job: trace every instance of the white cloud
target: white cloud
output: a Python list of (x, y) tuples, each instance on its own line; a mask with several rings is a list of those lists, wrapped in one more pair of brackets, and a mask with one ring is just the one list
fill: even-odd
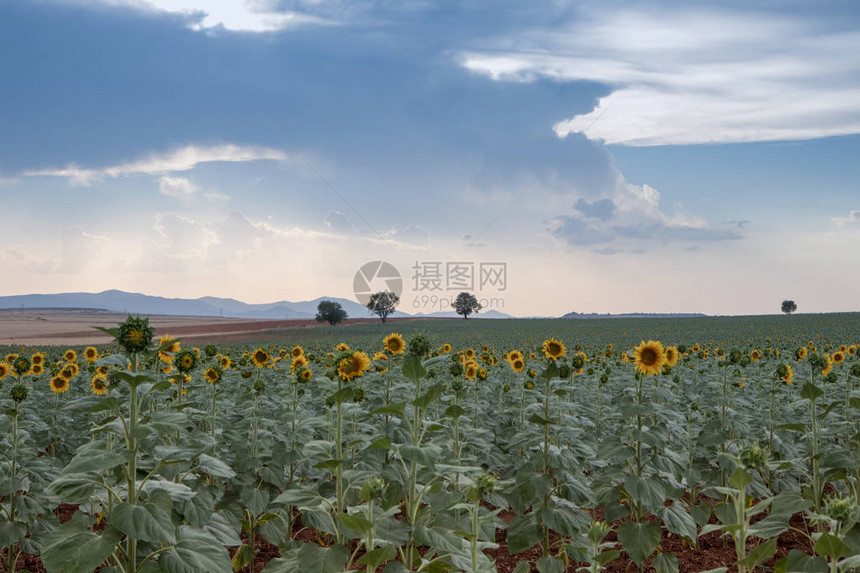
[(107, 237), (87, 232), (76, 226), (62, 228), (60, 232), (59, 245), (59, 257), (50, 261), (44, 271), (55, 273), (81, 273), (92, 263), (100, 259), (112, 245), (111, 240)]
[(179, 199), (189, 199), (198, 189), (196, 185), (188, 179), (183, 177), (178, 177), (162, 176), (159, 180), (159, 192), (163, 195)]
[(851, 228), (855, 227), (860, 228), (860, 210), (852, 210), (847, 217), (836, 217), (832, 218), (833, 222), (839, 227), (846, 227)]
[[(551, 222), (550, 233), (572, 245), (594, 245), (646, 240), (655, 240), (664, 243), (676, 242), (732, 240), (742, 238), (735, 226), (727, 229), (713, 229), (702, 219), (687, 215), (677, 210), (670, 216), (660, 208), (660, 191), (646, 184), (632, 185), (619, 176), (614, 189), (608, 197), (591, 203), (581, 198), (575, 203), (573, 214), (554, 218)], [(598, 254), (614, 254), (621, 251), (611, 248), (604, 248), (595, 250)]]
[(594, 110), (557, 123), (554, 127), (559, 136), (588, 129), (587, 137), (611, 143), (636, 146), (806, 139), (860, 133), (860, 32), (835, 30), (825, 22), (763, 12), (720, 11), (692, 7), (680, 9), (620, 10), (587, 15), (557, 29), (530, 30), (512, 38), (498, 41), (496, 50), (463, 53), (462, 66), (497, 80), (528, 82), (543, 77), (559, 81), (594, 81), (609, 85), (612, 93), (600, 99)]
[(59, 2), (90, 7), (94, 4), (112, 7), (129, 8), (147, 14), (168, 14), (180, 17), (187, 22), (188, 27), (194, 30), (205, 31), (222, 28), (228, 30), (242, 32), (270, 32), (307, 24), (327, 24), (327, 20), (318, 16), (297, 11), (279, 9), (276, 2), (269, 0), (55, 0)]
[(151, 154), (147, 158), (102, 168), (83, 168), (71, 163), (64, 168), (23, 171), (22, 176), (51, 176), (68, 178), (73, 186), (88, 186), (105, 178), (114, 178), (137, 175), (165, 175), (171, 173), (189, 171), (202, 163), (219, 162), (245, 162), (261, 160), (271, 160), (286, 161), (287, 155), (282, 151), (270, 148), (228, 144), (224, 145), (204, 147), (192, 145), (185, 146), (167, 153)]

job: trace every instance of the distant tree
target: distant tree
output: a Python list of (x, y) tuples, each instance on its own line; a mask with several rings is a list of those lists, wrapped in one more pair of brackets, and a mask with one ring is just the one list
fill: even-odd
[(397, 295), (390, 291), (381, 291), (376, 293), (371, 294), (370, 298), (366, 306), (371, 313), (379, 316), (382, 322), (385, 323), (388, 316), (394, 313), (396, 307), (399, 303), (400, 299)]
[(464, 316), (464, 319), (468, 319), (468, 316), (474, 312), (476, 313), (481, 310), (482, 307), (475, 296), (467, 292), (460, 292), (454, 302), (454, 306), (456, 313)]
[(327, 322), (331, 325), (335, 325), (348, 317), (348, 313), (343, 308), (341, 304), (335, 301), (323, 300), (318, 304), (317, 311), (315, 318), (318, 322)]
[(783, 300), (781, 307), (782, 312), (786, 314), (790, 314), (796, 311), (797, 307), (796, 303), (792, 300)]

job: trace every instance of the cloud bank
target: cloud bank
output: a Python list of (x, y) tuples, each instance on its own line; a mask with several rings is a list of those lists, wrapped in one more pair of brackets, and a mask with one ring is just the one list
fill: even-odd
[(556, 28), (527, 30), (512, 38), (496, 41), (493, 50), (468, 51), (460, 54), (463, 67), (499, 81), (532, 82), (542, 78), (561, 82), (590, 81), (608, 85), (612, 92), (600, 99), (593, 111), (558, 122), (553, 128), (560, 137), (588, 129), (586, 137), (612, 144), (642, 146), (792, 140), (799, 140), (860, 133), (860, 31), (840, 28), (839, 23), (808, 16), (685, 6), (610, 10), (580, 15)]

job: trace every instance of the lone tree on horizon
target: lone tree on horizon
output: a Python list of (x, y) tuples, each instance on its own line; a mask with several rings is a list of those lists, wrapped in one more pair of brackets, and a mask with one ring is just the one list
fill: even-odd
[(385, 323), (388, 316), (394, 313), (397, 305), (400, 301), (399, 297), (394, 293), (390, 291), (381, 291), (376, 293), (371, 294), (370, 298), (366, 306), (371, 313), (380, 317), (382, 323)]
[(323, 300), (318, 304), (317, 311), (315, 318), (317, 322), (327, 322), (333, 326), (347, 318), (348, 314), (343, 308), (341, 304), (335, 301)]
[(468, 315), (474, 312), (476, 313), (482, 309), (482, 307), (475, 296), (467, 292), (461, 292), (456, 298), (454, 302), (454, 308), (457, 314), (463, 315), (464, 319), (468, 319)]
[(781, 307), (782, 312), (788, 315), (796, 311), (797, 307), (796, 303), (792, 300), (783, 300)]

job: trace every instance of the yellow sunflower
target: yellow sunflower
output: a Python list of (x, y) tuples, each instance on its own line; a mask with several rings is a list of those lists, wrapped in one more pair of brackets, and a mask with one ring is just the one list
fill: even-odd
[(821, 374), (822, 376), (826, 376), (832, 371), (833, 365), (833, 361), (830, 355), (825, 354), (826, 364), (826, 366), (821, 370)]
[(796, 350), (795, 355), (796, 359), (799, 361), (803, 359), (807, 356), (807, 348), (805, 347), (801, 347)]
[(647, 342), (643, 341), (634, 349), (634, 361), (636, 370), (641, 373), (647, 375), (655, 375), (660, 373), (664, 364), (666, 364), (667, 358), (661, 342), (650, 340)]
[(441, 347), (441, 349), (442, 353), (447, 354), (451, 352), (452, 348), (451, 344), (447, 343), (444, 343)]
[(88, 364), (93, 364), (98, 358), (98, 350), (92, 346), (88, 346), (84, 351), (84, 358)]
[(306, 382), (310, 380), (312, 376), (312, 371), (307, 368), (303, 368), (299, 374), (299, 377), (301, 381)]
[(834, 352), (831, 357), (834, 364), (841, 364), (845, 359), (845, 355), (844, 351), (841, 350), (837, 350), (839, 351)]
[(507, 358), (506, 360), (511, 363), (512, 363), (517, 360), (523, 361), (523, 356), (521, 352), (517, 350), (512, 350), (507, 354)]
[(478, 364), (475, 362), (470, 360), (466, 364), (464, 369), (464, 373), (466, 378), (471, 381), (475, 379), (478, 373)]
[(107, 389), (107, 381), (105, 377), (97, 373), (93, 377), (91, 383), (91, 387), (94, 394), (98, 395), (102, 395), (106, 393)]
[(344, 344), (343, 342), (338, 344), (335, 348), (338, 352), (345, 352), (349, 350), (349, 346), (345, 343)]
[(252, 355), (252, 359), (254, 363), (258, 368), (262, 368), (270, 361), (270, 357), (267, 351), (261, 348), (259, 348), (254, 351)]
[(391, 333), (383, 339), (384, 349), (392, 354), (399, 354), (405, 351), (406, 344), (402, 336), (398, 333)]
[(792, 367), (789, 365), (786, 366), (786, 371), (785, 375), (781, 377), (781, 379), (784, 383), (788, 385), (792, 384), (793, 376), (794, 375)]
[(518, 373), (523, 371), (525, 367), (525, 363), (521, 357), (519, 357), (509, 362), (509, 363), (513, 371)]
[(368, 355), (360, 351), (356, 351), (350, 356), (341, 359), (338, 365), (337, 371), (342, 380), (349, 381), (362, 375), (371, 365), (371, 361)]
[(30, 371), (28, 374), (36, 376), (40, 376), (44, 371), (44, 367), (40, 364), (32, 364), (31, 367)]
[(50, 383), (52, 391), (56, 394), (65, 393), (69, 388), (69, 381), (67, 378), (58, 375), (53, 377)]
[(160, 361), (169, 364), (173, 362), (174, 356), (181, 351), (181, 342), (167, 334), (166, 334), (159, 338), (158, 344), (159, 348), (166, 344), (158, 353), (158, 357)]
[(229, 356), (222, 356), (219, 360), (219, 366), (224, 370), (228, 369), (232, 366), (232, 362)]
[(298, 345), (294, 346), (290, 352), (292, 358), (295, 358), (299, 356), (303, 356), (304, 355), (304, 351), (303, 347), (302, 347)]
[(566, 355), (566, 349), (563, 343), (553, 338), (551, 338), (544, 341), (542, 346), (542, 350), (546, 358), (554, 361)]
[(308, 360), (304, 355), (300, 355), (293, 358), (291, 364), (291, 370), (297, 370), (300, 368), (308, 365)]
[(469, 348), (467, 349), (466, 349), (464, 353), (467, 359), (473, 359), (475, 356), (475, 352), (473, 349)]
[(11, 374), (12, 370), (11, 366), (5, 361), (0, 361), (0, 380), (4, 379)]
[(67, 362), (74, 362), (77, 360), (77, 356), (76, 352), (72, 349), (69, 349), (65, 351), (63, 355), (63, 359)]
[(40, 353), (36, 353), (32, 355), (31, 360), (31, 364), (36, 365), (44, 365), (44, 354)]
[(211, 384), (215, 384), (221, 380), (222, 374), (219, 369), (214, 367), (209, 367), (204, 373), (204, 378), (207, 383)]
[(67, 380), (71, 380), (77, 376), (79, 372), (79, 368), (76, 363), (68, 363), (63, 366), (60, 370), (59, 375)]

